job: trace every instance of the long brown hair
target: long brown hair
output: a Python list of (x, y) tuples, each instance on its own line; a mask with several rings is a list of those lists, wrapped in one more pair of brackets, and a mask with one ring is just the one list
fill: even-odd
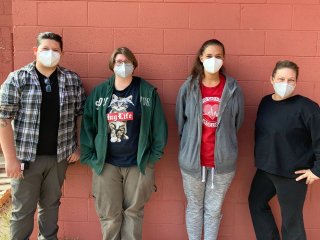
[[(216, 45), (221, 47), (223, 52), (223, 57), (225, 54), (225, 48), (223, 44), (219, 40), (215, 39), (211, 39), (204, 42), (201, 47), (198, 51), (192, 68), (191, 73), (191, 80), (192, 86), (196, 80), (200, 77), (201, 80), (204, 76), (204, 69), (203, 64), (200, 60), (200, 56), (203, 55), (204, 52), (207, 47), (212, 45)], [(218, 71), (223, 72), (224, 72), (224, 67), (223, 67)]]

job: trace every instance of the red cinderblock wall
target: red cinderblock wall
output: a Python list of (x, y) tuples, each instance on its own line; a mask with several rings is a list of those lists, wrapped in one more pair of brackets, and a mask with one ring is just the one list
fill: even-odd
[(0, 86), (10, 71), (12, 71), (13, 64), (13, 60), (12, 35), (12, 1), (10, 0), (1, 0), (0, 5)]
[[(82, 78), (87, 92), (111, 74), (107, 69), (107, 60), (115, 47), (124, 46), (131, 48), (138, 57), (139, 65), (136, 74), (143, 77), (158, 87), (169, 123), (169, 143), (164, 156), (156, 167), (156, 177), (158, 190), (146, 206), (143, 235), (143, 240), (187, 240), (184, 217), (185, 201), (177, 160), (178, 142), (177, 132), (174, 116), (175, 100), (178, 89), (189, 73), (195, 54), (202, 42), (210, 38), (219, 38), (226, 46), (226, 66), (229, 73), (239, 80), (245, 94), (246, 106), (246, 118), (239, 137), (240, 147), (237, 174), (227, 195), (223, 210), (224, 216), (220, 229), (219, 240), (253, 240), (254, 236), (248, 209), (247, 197), (251, 181), (255, 170), (253, 164), (253, 133), (256, 110), (262, 96), (273, 91), (268, 79), (276, 60), (287, 58), (296, 61), (302, 69), (297, 91), (319, 102), (320, 80), (320, 0), (141, 0), (103, 1), (99, 0), (77, 1), (68, 0), (62, 1), (12, 0), (13, 20), (14, 66), (15, 70), (33, 60), (32, 48), (35, 44), (35, 38), (39, 31), (53, 31), (63, 35), (65, 46), (62, 64), (78, 72)], [(76, 164), (69, 168), (63, 190), (63, 195), (60, 213), (60, 238), (77, 239), (101, 239), (100, 227), (95, 211), (91, 191), (91, 172), (87, 167)], [(320, 186), (317, 182), (309, 188), (305, 209), (305, 222), (309, 240), (316, 240), (320, 239)], [(1, 0), (6, 4), (0, 5), (0, 19), (10, 26), (10, 1)], [(3, 58), (1, 58), (1, 81), (10, 65), (10, 61), (3, 69)], [(5, 25), (5, 30), (1, 30), (1, 37), (6, 36), (10, 39), (10, 29)], [(280, 214), (278, 206), (274, 200), (273, 205), (278, 223)], [(9, 39), (5, 48), (11, 50)], [(1, 47), (0, 54), (4, 53)]]
[[(0, 5), (0, 86), (10, 71), (12, 71), (13, 65), (13, 50), (12, 45), (13, 47), (12, 32), (12, 1), (10, 0), (1, 0)], [(1, 147), (0, 145), (0, 153), (2, 152)]]

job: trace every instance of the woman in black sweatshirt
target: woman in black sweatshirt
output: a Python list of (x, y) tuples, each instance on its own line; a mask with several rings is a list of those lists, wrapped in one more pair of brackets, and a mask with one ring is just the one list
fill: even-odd
[(303, 219), (303, 207), (307, 190), (307, 184), (311, 184), (320, 177), (320, 109), (318, 104), (307, 98), (300, 95), (295, 95), (294, 90), (296, 86), (299, 70), (298, 66), (294, 63), (290, 61), (285, 60), (277, 62), (271, 77), (271, 83), (274, 87), (275, 93), (265, 96), (260, 103), (255, 124), (255, 148), (254, 152), (257, 171), (252, 182), (249, 197), (249, 206), (257, 240), (280, 240), (280, 235), (278, 230), (270, 207), (268, 203), (270, 199), (277, 195), (281, 209), (282, 223), (281, 235), (283, 240), (305, 240), (306, 236)]

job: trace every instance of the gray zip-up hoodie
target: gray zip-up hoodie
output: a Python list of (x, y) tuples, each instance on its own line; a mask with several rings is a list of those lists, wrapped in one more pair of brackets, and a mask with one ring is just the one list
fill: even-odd
[[(178, 126), (178, 132), (180, 137), (179, 160), (180, 168), (185, 172), (200, 180), (201, 178), (201, 170), (200, 155), (202, 132), (202, 98), (198, 79), (191, 86), (191, 78), (190, 76), (181, 87), (178, 94), (176, 105), (176, 119)], [(215, 152), (214, 150), (215, 164), (215, 173), (227, 173), (235, 171), (238, 152), (237, 132), (242, 124), (244, 117), (244, 101), (242, 92), (236, 80), (225, 74), (223, 74), (226, 78), (226, 83), (223, 91), (219, 109), (218, 120), (218, 125), (216, 131)]]

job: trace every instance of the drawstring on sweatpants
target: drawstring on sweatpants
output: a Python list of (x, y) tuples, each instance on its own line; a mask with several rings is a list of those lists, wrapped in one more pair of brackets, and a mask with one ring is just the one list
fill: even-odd
[(210, 170), (212, 171), (211, 178), (211, 188), (214, 189), (214, 182), (213, 184), (214, 179), (215, 169), (213, 168)]
[[(202, 166), (201, 177), (202, 181), (201, 179), (202, 182), (206, 182), (206, 167), (204, 166)], [(211, 177), (211, 189), (214, 189), (214, 179), (215, 169), (213, 168), (211, 168), (211, 174), (212, 172)]]
[(204, 166), (202, 166), (202, 182), (205, 182), (206, 176), (206, 167)]

